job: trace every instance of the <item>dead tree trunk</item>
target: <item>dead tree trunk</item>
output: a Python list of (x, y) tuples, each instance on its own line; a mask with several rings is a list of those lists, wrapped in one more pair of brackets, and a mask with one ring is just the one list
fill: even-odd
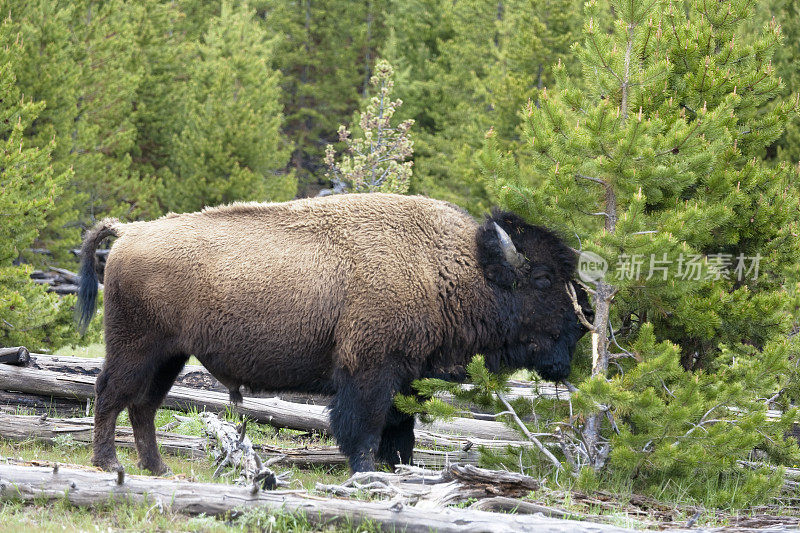
[(88, 416), (90, 406), (88, 401), (80, 402), (81, 401), (34, 394), (11, 392), (0, 390), (0, 412), (12, 414), (56, 415), (63, 417), (71, 417)]
[(367, 520), (380, 523), (384, 530), (400, 530), (410, 533), (436, 531), (443, 533), (456, 532), (521, 532), (628, 533), (632, 531), (614, 526), (548, 518), (534, 515), (512, 515), (465, 509), (417, 509), (396, 503), (313, 497), (287, 491), (255, 491), (251, 488), (207, 483), (192, 483), (183, 481), (142, 476), (119, 476), (113, 473), (80, 470), (62, 467), (54, 472), (54, 468), (0, 464), (0, 500), (44, 501), (67, 500), (75, 506), (90, 507), (105, 504), (111, 499), (137, 503), (160, 504), (174, 512), (189, 514), (203, 513), (213, 516), (232, 513), (246, 509), (263, 508), (280, 512), (302, 512), (311, 522), (326, 526), (347, 521), (357, 523)]
[[(50, 443), (57, 443), (60, 437), (70, 436), (75, 442), (87, 445), (91, 444), (94, 425), (92, 418), (50, 418), (39, 416), (0, 414), (0, 437), (11, 440), (22, 441), (32, 439)], [(201, 458), (206, 456), (205, 448), (207, 443), (205, 438), (158, 431), (157, 436), (158, 442), (162, 450), (167, 453), (192, 457)], [(134, 441), (131, 427), (117, 426), (116, 431), (116, 444), (126, 448), (134, 448)]]
[(318, 491), (347, 496), (359, 493), (365, 493), (376, 496), (390, 497), (394, 501), (420, 508), (437, 509), (445, 506), (502, 494), (508, 496), (521, 497), (541, 487), (541, 482), (537, 479), (521, 474), (503, 471), (482, 469), (472, 465), (453, 464), (440, 471), (436, 471), (403, 465), (397, 466), (397, 473), (379, 472), (360, 472), (355, 474), (341, 485), (327, 485), (319, 483), (315, 486)]
[[(89, 358), (58, 356), (33, 353), (30, 358), (30, 366), (39, 369), (72, 374), (97, 375), (101, 371), (104, 359), (100, 358)], [(543, 398), (568, 400), (570, 391), (563, 387), (559, 387), (551, 383), (535, 383), (520, 381), (509, 382), (510, 387), (509, 391), (505, 396), (509, 399), (525, 398), (534, 399)], [(202, 365), (186, 365), (175, 381), (175, 385), (227, 393), (228, 389), (218, 382)], [(270, 398), (277, 397), (286, 401), (319, 405), (328, 405), (331, 400), (330, 396), (319, 394), (278, 391), (265, 391), (254, 393), (245, 390), (245, 395), (252, 397)], [(466, 389), (470, 389), (471, 385), (462, 385)], [(451, 396), (442, 395), (446, 398)]]

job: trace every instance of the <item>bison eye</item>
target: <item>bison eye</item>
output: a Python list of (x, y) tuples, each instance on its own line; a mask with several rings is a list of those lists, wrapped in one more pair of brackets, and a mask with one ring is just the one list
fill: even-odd
[(538, 289), (544, 289), (549, 288), (552, 284), (550, 277), (546, 274), (534, 274), (532, 281), (533, 286)]

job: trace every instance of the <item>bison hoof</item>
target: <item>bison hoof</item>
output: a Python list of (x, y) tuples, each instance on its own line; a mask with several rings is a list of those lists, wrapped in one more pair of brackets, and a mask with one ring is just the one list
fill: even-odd
[(141, 461), (137, 462), (137, 467), (141, 469), (150, 471), (152, 475), (157, 476), (161, 476), (172, 475), (172, 471), (167, 465), (160, 461), (156, 464), (152, 465), (148, 465)]
[(91, 460), (93, 465), (100, 468), (105, 471), (112, 472), (116, 472), (122, 470), (124, 471), (124, 467), (119, 462), (116, 458), (109, 460), (95, 459)]
[(376, 470), (374, 457), (372, 453), (364, 453), (351, 456), (350, 465), (353, 472), (371, 472)]

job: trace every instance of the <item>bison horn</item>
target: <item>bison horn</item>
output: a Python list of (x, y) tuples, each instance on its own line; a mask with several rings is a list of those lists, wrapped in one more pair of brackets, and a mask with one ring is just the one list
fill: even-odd
[(525, 260), (524, 256), (517, 251), (510, 237), (495, 221), (494, 224), (501, 246), (505, 258), (510, 264), (516, 268), (520, 267), (524, 264)]

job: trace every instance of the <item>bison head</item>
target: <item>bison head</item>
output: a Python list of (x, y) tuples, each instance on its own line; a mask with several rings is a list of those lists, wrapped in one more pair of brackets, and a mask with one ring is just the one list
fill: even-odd
[(593, 313), (586, 294), (582, 287), (573, 281), (576, 265), (576, 254), (555, 233), (544, 228), (527, 224), (518, 216), (507, 212), (495, 211), (486, 220), (478, 234), (481, 266), (487, 279), (494, 286), (505, 337), (497, 366), (534, 369), (545, 379), (556, 381), (566, 379), (570, 372), (571, 360), (576, 344), (587, 330), (579, 321), (567, 290), (567, 284), (572, 284), (584, 313), (592, 321)]

